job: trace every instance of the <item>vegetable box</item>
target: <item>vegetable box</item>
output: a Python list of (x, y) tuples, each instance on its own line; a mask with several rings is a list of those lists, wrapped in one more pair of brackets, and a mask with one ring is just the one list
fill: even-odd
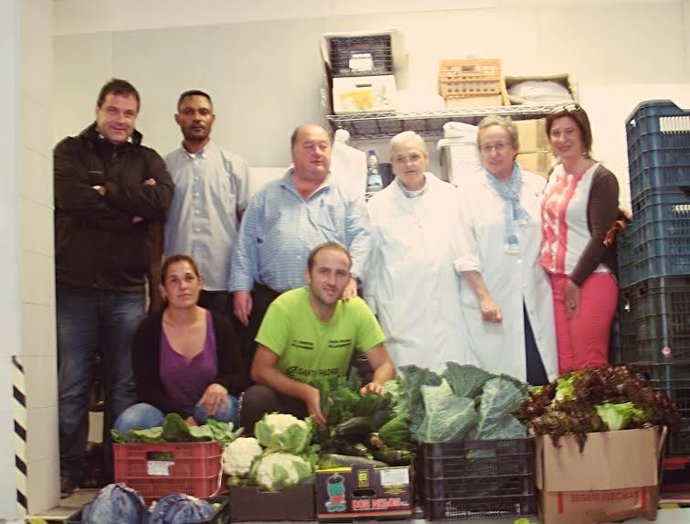
[(314, 505), (314, 484), (302, 484), (273, 492), (261, 491), (257, 486), (233, 486), (229, 487), (230, 501), (230, 522), (247, 521), (313, 521), (315, 516)]
[(222, 485), (222, 448), (217, 442), (193, 442), (191, 443), (154, 443), (148, 444), (140, 443), (114, 444), (114, 476), (116, 482), (121, 482), (138, 491), (144, 498), (149, 503), (173, 492), (185, 493), (200, 498), (207, 498), (218, 494)]
[(316, 514), (319, 521), (386, 518), (395, 517), (406, 518), (410, 516), (413, 508), (411, 474), (409, 466), (379, 467), (357, 466), (316, 471)]
[(541, 520), (550, 524), (585, 524), (599, 522), (617, 521), (635, 517), (643, 517), (654, 520), (656, 516), (659, 494), (660, 461), (666, 430), (652, 428), (588, 433), (582, 453), (574, 436), (561, 437), (558, 449), (553, 444), (549, 436), (541, 436), (536, 439), (537, 468), (536, 483), (540, 492)]

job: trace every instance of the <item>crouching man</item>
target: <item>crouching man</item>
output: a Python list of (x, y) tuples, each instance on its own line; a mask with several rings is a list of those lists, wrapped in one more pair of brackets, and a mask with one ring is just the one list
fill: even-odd
[(241, 424), (251, 435), (255, 423), (266, 413), (274, 411), (293, 414), (300, 419), (312, 414), (317, 424), (326, 424), (321, 408), (318, 389), (308, 383), (315, 378), (333, 378), (347, 376), (354, 351), (363, 351), (373, 372), (373, 380), (361, 388), (381, 395), (383, 383), (395, 376), (395, 368), (384, 345), (384, 334), (372, 312), (361, 298), (340, 299), (350, 280), (351, 257), (348, 251), (338, 243), (328, 242), (318, 246), (311, 251), (304, 276), (307, 285), (284, 293), (274, 300), (269, 307), (256, 336), (257, 348), (251, 367), (251, 378), (256, 383), (246, 390), (242, 399)]

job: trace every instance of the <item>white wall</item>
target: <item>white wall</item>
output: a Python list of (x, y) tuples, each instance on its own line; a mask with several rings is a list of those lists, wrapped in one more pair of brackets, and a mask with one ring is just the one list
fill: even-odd
[[(283, 166), (289, 164), (288, 137), (295, 125), (309, 121), (323, 122), (322, 86), (323, 70), (318, 50), (319, 37), (325, 32), (394, 29), (402, 30), (409, 64), (398, 76), (399, 87), (407, 92), (416, 109), (436, 107), (438, 62), (442, 59), (474, 56), (501, 57), (505, 74), (543, 74), (569, 72), (579, 84), (583, 104), (591, 106), (597, 155), (619, 174), (624, 187), (628, 176), (623, 122), (638, 102), (648, 96), (665, 98), (685, 93), (690, 86), (690, 1), (550, 1), (480, 0), (461, 2), (450, 0), (392, 2), (300, 0), (291, 2), (289, 10), (281, 0), (245, 2), (210, 0), (191, 11), (182, 0), (117, 1), (65, 0), (55, 3), (55, 47), (53, 140), (78, 132), (91, 122), (97, 90), (110, 75), (129, 78), (142, 92), (142, 111), (138, 123), (147, 143), (163, 154), (179, 145), (179, 132), (172, 119), (178, 93), (188, 88), (207, 89), (214, 98), (217, 119), (213, 136), (218, 142), (245, 156), (252, 166)], [(387, 157), (386, 142), (373, 144), (383, 158)]]

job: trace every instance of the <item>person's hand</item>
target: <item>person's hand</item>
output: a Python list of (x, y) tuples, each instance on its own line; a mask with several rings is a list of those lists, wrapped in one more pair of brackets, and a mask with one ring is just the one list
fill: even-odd
[(305, 394), (302, 399), (306, 406), (308, 412), (313, 418), (316, 423), (323, 427), (326, 427), (326, 419), (321, 409), (320, 402), (320, 394), (318, 389), (312, 386), (308, 386)]
[(206, 389), (199, 402), (199, 403), (209, 416), (214, 416), (219, 411), (224, 411), (227, 407), (227, 400), (228, 390), (223, 386), (216, 383), (211, 383)]
[(139, 216), (133, 216), (131, 222), (133, 224), (137, 224), (142, 222), (143, 221), (143, 217)]
[(502, 323), (502, 313), (500, 307), (496, 304), (491, 296), (486, 296), (488, 297), (482, 299), (479, 304), (482, 318), (482, 320), (487, 322), (494, 323)]
[(572, 280), (568, 279), (564, 291), (564, 299), (566, 311), (566, 317), (571, 318), (573, 314), (577, 311), (579, 307), (580, 297), (580, 288)]
[(104, 197), (106, 194), (106, 187), (102, 185), (95, 185), (91, 187), (101, 196)]
[(198, 426), (197, 422), (196, 421), (193, 416), (189, 416), (185, 421), (186, 425), (190, 427), (193, 426)]
[(374, 382), (370, 382), (364, 386), (360, 388), (360, 394), (364, 394), (368, 392), (372, 392), (378, 395), (382, 395), (384, 393), (384, 389), (382, 385), (378, 383)]
[(244, 326), (248, 326), (253, 304), (251, 294), (249, 291), (244, 291), (240, 290), (233, 293), (233, 313), (240, 321)]
[(342, 299), (343, 301), (347, 301), (351, 298), (358, 296), (357, 289), (357, 282), (355, 278), (351, 277), (348, 283), (343, 292)]
[(151, 187), (156, 186), (157, 184), (156, 180), (153, 178), (149, 178), (145, 180), (144, 179), (143, 185)]

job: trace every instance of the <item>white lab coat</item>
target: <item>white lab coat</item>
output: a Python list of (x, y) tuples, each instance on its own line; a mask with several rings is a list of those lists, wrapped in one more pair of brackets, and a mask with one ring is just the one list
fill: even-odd
[(386, 346), (396, 367), (412, 364), (442, 372), (448, 360), (464, 363), (472, 363), (466, 341), (467, 335), (460, 306), (460, 275), (453, 269), (460, 242), (456, 239), (460, 226), (459, 195), (457, 189), (430, 173), (426, 173), (426, 190), (420, 197), (408, 198), (396, 181), (372, 197), (367, 206), (371, 224), (372, 253), (364, 283), (364, 297), (377, 315), (386, 336)]
[(456, 265), (459, 271), (479, 270), (492, 297), (503, 313), (503, 321), (498, 324), (483, 321), (476, 296), (469, 284), (463, 285), (461, 291), (463, 311), (469, 333), (470, 348), (482, 368), (493, 373), (504, 373), (526, 381), (526, 365), (523, 308), (524, 301), (537, 345), (549, 380), (554, 380), (558, 371), (552, 293), (547, 275), (538, 262), (541, 239), (541, 202), (545, 181), (543, 177), (524, 171), (520, 202), (531, 217), (530, 224), (518, 226), (519, 253), (511, 254), (504, 250), (505, 225), (504, 218), (505, 202), (488, 183), (483, 172), (477, 173), (475, 181), (461, 188), (465, 229), (463, 252)]

